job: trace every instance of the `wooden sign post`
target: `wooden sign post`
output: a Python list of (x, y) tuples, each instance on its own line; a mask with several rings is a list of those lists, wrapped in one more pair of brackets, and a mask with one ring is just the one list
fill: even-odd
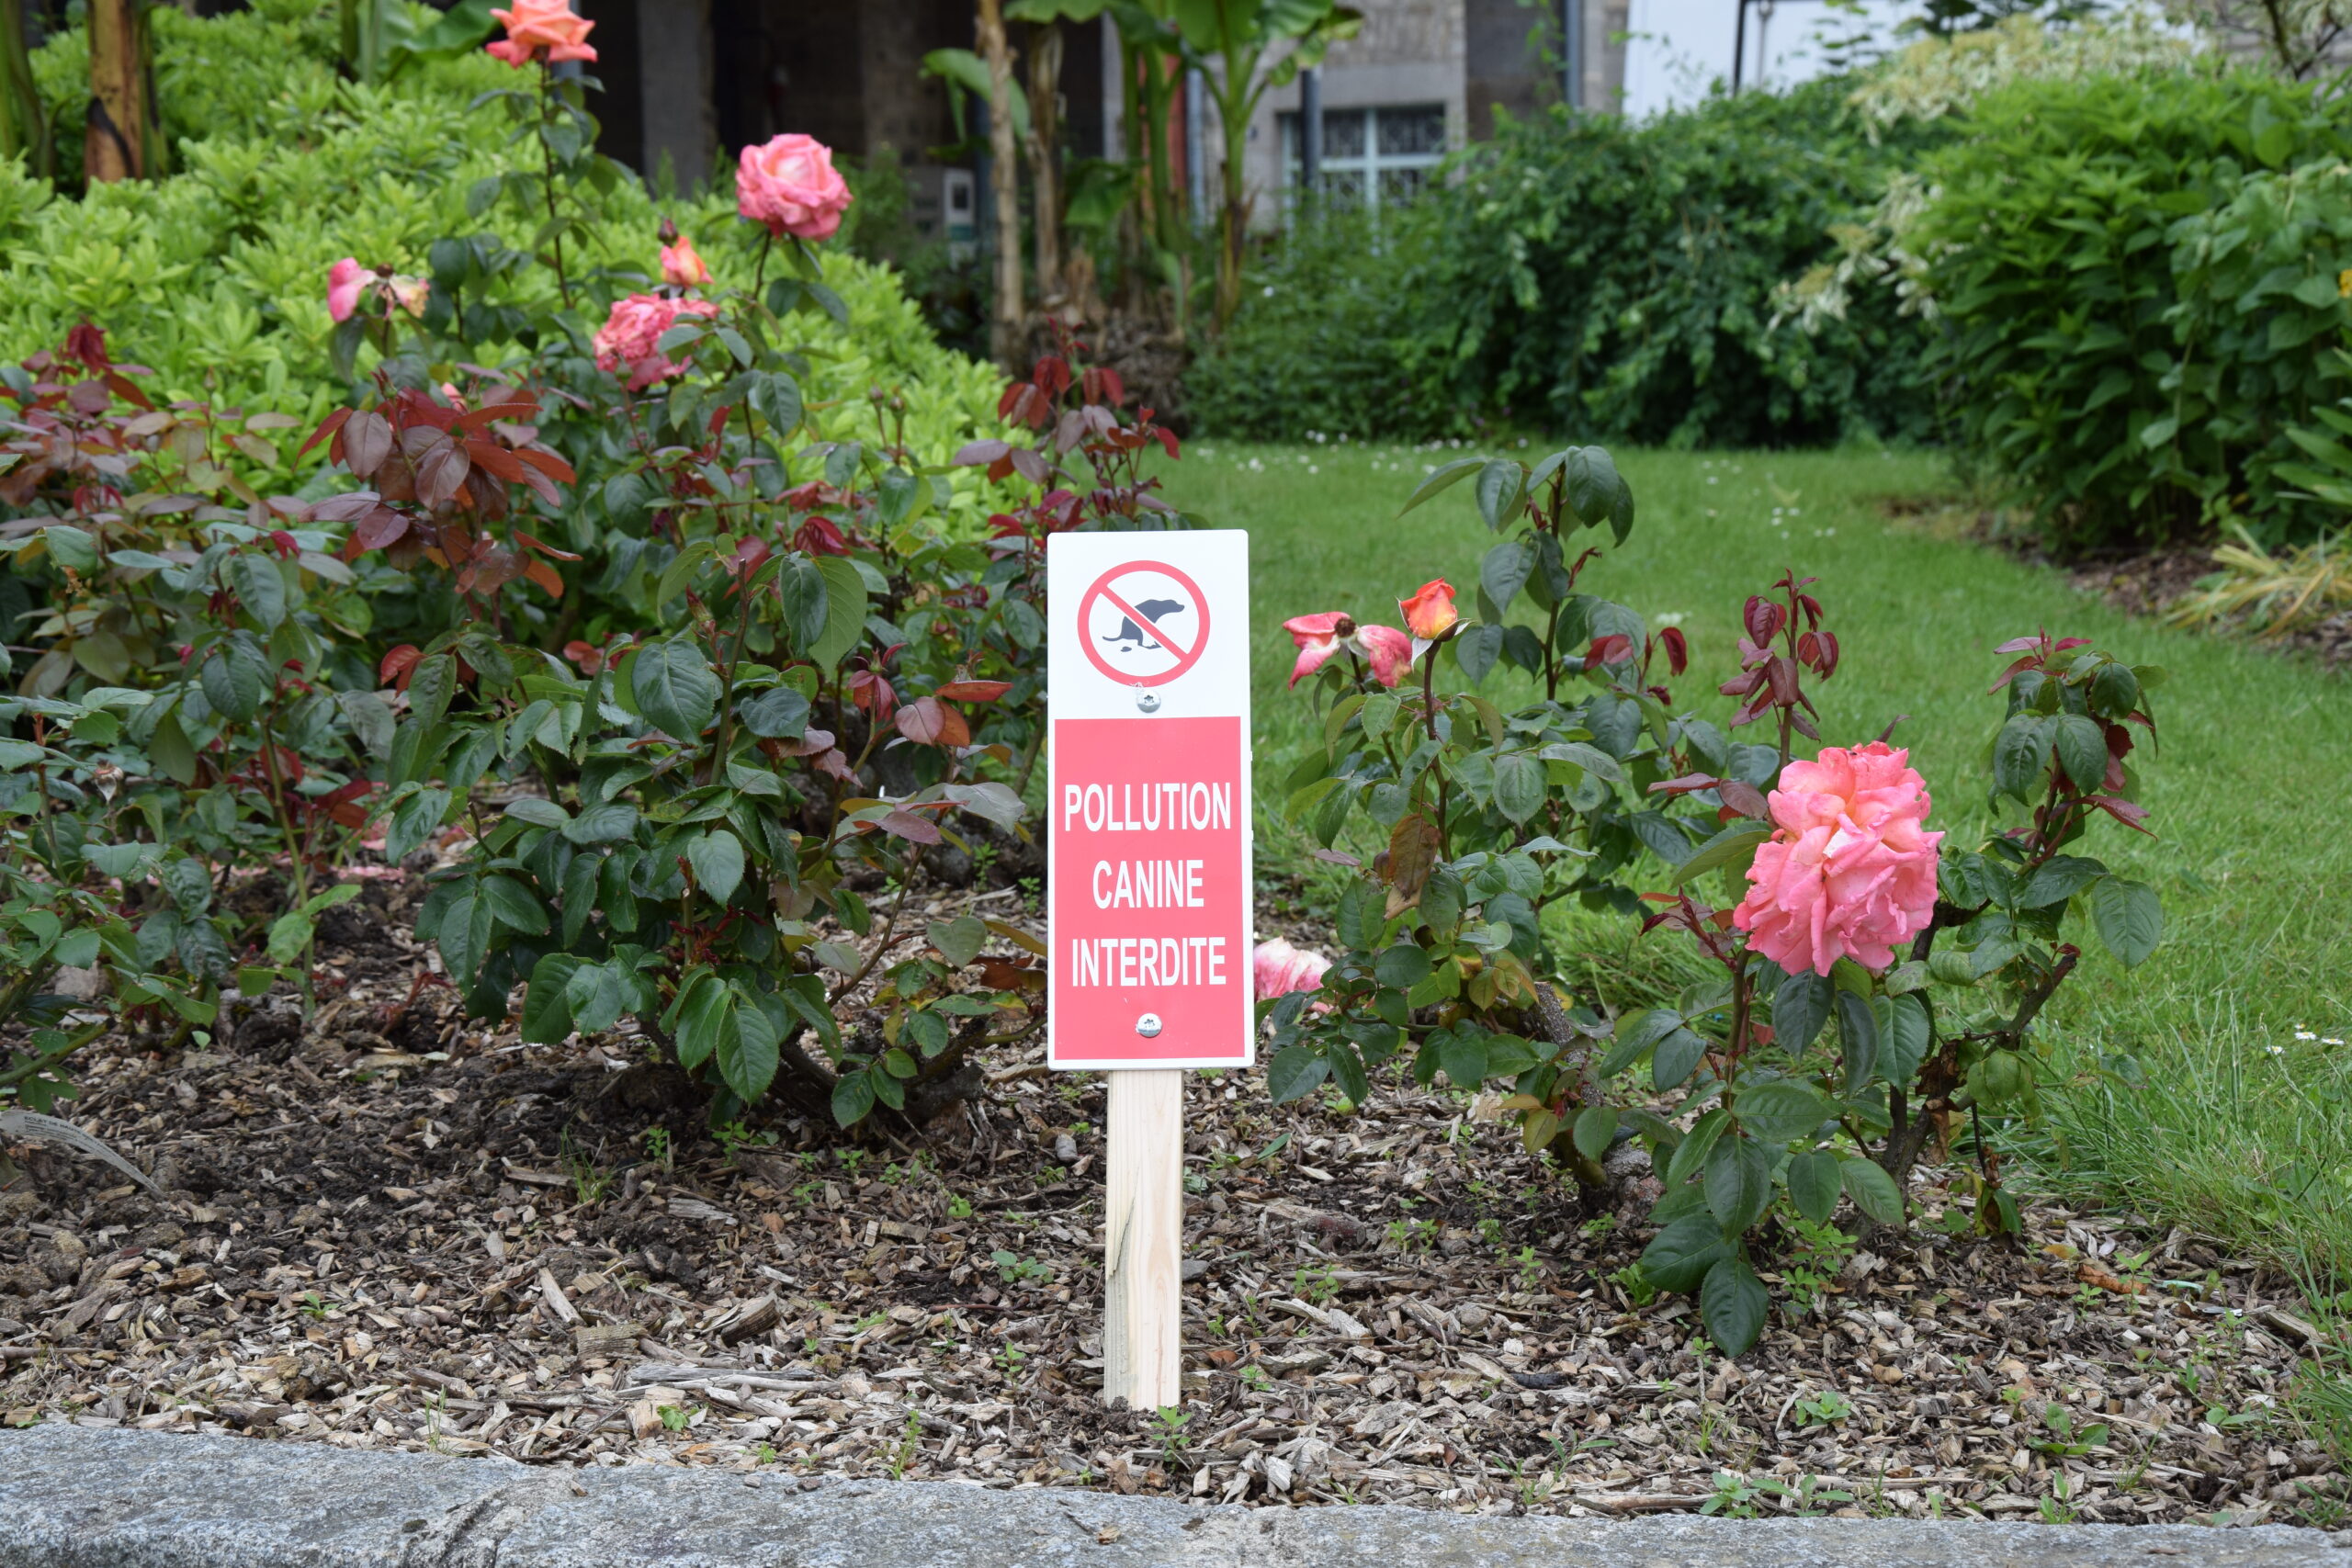
[(1108, 1072), (1103, 1398), (1143, 1410), (1180, 1403), (1182, 1068), (1246, 1067), (1253, 1063), (1247, 534), (1239, 531), (1055, 535), (1048, 540), (1048, 1054), (1053, 1069)]

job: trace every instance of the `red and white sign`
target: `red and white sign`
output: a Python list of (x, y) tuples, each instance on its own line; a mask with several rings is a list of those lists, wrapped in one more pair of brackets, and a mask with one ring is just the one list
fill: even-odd
[(1254, 1060), (1250, 955), (1251, 863), (1247, 533), (1226, 530), (1182, 533), (1060, 534), (1048, 540), (1048, 826), (1049, 1063), (1056, 1069), (1247, 1066)]

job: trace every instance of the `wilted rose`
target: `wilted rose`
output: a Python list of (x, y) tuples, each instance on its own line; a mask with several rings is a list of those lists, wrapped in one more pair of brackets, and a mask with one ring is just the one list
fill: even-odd
[(327, 299), (331, 320), (339, 323), (350, 318), (356, 309), (359, 299), (368, 286), (378, 281), (379, 275), (360, 266), (355, 258), (346, 256), (334, 263), (329, 271)]
[(1385, 686), (1394, 687), (1413, 660), (1410, 640), (1396, 628), (1374, 625), (1359, 625), (1344, 613), (1329, 612), (1295, 617), (1283, 623), (1300, 651), (1288, 683), (1294, 686), (1343, 649), (1352, 649), (1366, 659), (1375, 678)]

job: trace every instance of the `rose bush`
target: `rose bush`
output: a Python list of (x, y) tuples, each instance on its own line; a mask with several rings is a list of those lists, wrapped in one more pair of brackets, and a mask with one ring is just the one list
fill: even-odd
[[(1413, 642), (1413, 682), (1396, 686), (1360, 661), (1339, 661), (1337, 621), (1295, 631), (1326, 710), (1325, 740), (1290, 775), (1290, 809), (1326, 847), (1355, 825), (1370, 855), (1324, 852), (1352, 869), (1331, 913), (1343, 952), (1310, 991), (1295, 988), (1287, 953), (1270, 954), (1260, 1005), (1272, 1038), (1268, 1083), (1279, 1100), (1329, 1084), (1361, 1105), (1382, 1065), (1408, 1057), (1416, 1078), (1471, 1089), (1496, 1078), (1525, 1139), (1600, 1195), (1611, 1149), (1638, 1140), (1661, 1184), (1637, 1285), (1697, 1293), (1709, 1337), (1735, 1355), (1755, 1343), (1770, 1308), (1758, 1256), (1850, 1201), (1862, 1224), (1901, 1225), (1913, 1166), (1966, 1132), (1974, 1164), (1957, 1174), (1984, 1230), (2014, 1230), (2018, 1222), (1982, 1118), (2034, 1111), (2041, 1059), (2033, 1021), (2081, 956), (2064, 929), (2082, 915), (2125, 965), (2146, 961), (2163, 934), (2155, 894), (2074, 850), (2100, 817), (2143, 831), (2132, 731), (2154, 732), (2146, 695), (2163, 677), (2070, 639), (2018, 638), (1996, 685), (2008, 709), (1990, 749), (1993, 795), (2024, 808), (2025, 818), (1965, 851), (1928, 823), (1932, 792), (1889, 737), (1794, 754), (1819, 736), (1805, 681), (1831, 678), (1844, 655), (1811, 580), (1790, 574), (1747, 604), (1722, 726), (1672, 696), (1690, 653), (1681, 636), (1577, 588), (1599, 547), (1567, 559), (1574, 530), (1607, 525), (1621, 545), (1634, 525), (1633, 499), (1603, 451), (1571, 447), (1535, 463), (1471, 457), (1435, 471), (1407, 506), (1474, 477), (1479, 512), (1501, 537), (1481, 563), (1475, 620), (1442, 578), (1399, 602)], [(1565, 897), (1692, 940), (1717, 976), (1634, 1017), (1565, 982), (1542, 913)], [(1541, 698), (1505, 713), (1476, 690), (1504, 661), (1528, 673)], [(1751, 724), (1777, 732), (1768, 744), (1731, 739)], [(1449, 654), (1461, 686), (1441, 688), (1436, 670)]]

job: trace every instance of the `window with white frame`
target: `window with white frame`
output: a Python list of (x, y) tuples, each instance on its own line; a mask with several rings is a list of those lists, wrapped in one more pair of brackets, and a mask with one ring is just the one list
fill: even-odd
[[(1445, 110), (1440, 103), (1323, 109), (1321, 183), (1324, 200), (1333, 208), (1361, 208), (1372, 210), (1409, 200), (1419, 192), (1445, 153)], [(1291, 110), (1279, 115), (1284, 212), (1295, 208), (1301, 178), (1300, 115)]]

